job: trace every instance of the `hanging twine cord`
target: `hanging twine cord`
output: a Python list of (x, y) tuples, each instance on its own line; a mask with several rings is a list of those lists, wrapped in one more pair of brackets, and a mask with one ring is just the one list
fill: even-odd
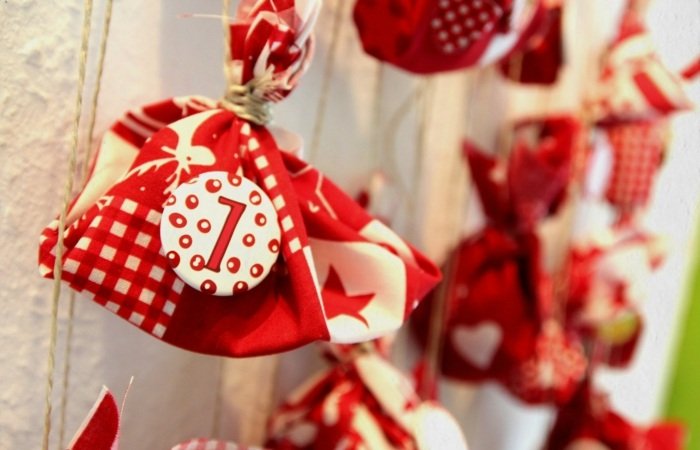
[[(444, 332), (449, 314), (448, 297), (453, 288), (453, 283), (456, 273), (456, 256), (454, 251), (450, 251), (443, 267), (443, 280), (436, 291), (434, 303), (431, 307), (427, 343), (425, 352), (426, 376), (428, 383), (424, 383), (422, 395), (425, 400), (432, 396), (432, 382), (437, 383), (445, 340), (446, 336)], [(457, 192), (458, 186), (464, 185), (466, 190), (463, 203), (466, 208), (470, 203), (472, 190), (470, 183), (461, 182), (460, 173), (464, 166), (461, 162), (460, 156), (453, 164), (449, 173), (448, 184), (450, 188), (450, 200), (447, 204), (457, 205)], [(473, 100), (482, 77), (470, 75), (465, 80), (468, 86), (466, 118), (471, 117), (476, 105)], [(458, 240), (463, 218), (461, 213), (456, 223), (455, 236)]]
[(341, 32), (343, 28), (343, 23), (344, 5), (352, 3), (342, 0), (336, 0), (333, 4), (334, 10), (334, 14), (331, 26), (331, 34), (328, 51), (325, 62), (319, 97), (311, 142), (309, 149), (309, 159), (312, 163), (316, 163), (322, 134), (325, 123), (326, 112), (331, 82), (335, 67)]
[[(82, 184), (86, 183), (89, 172), (94, 140), (94, 133), (105, 58), (110, 29), (113, 5), (113, 0), (106, 0), (102, 31), (98, 56), (97, 73), (91, 103), (91, 107), (88, 120), (89, 124), (87, 149), (82, 170)], [(75, 291), (71, 291), (68, 300), (68, 311), (63, 370), (63, 381), (60, 410), (59, 435), (59, 444), (61, 449), (65, 448), (65, 429), (71, 366), (72, 346), (75, 317)]]
[(45, 399), (44, 424), (42, 444), (42, 450), (48, 450), (51, 430), (52, 402), (57, 338), (58, 308), (61, 292), (62, 261), (64, 250), (64, 237), (66, 217), (70, 199), (73, 188), (79, 140), (79, 132), (84, 89), (88, 46), (90, 37), (93, 0), (85, 0), (81, 39), (81, 44), (79, 56), (78, 82), (73, 123), (71, 145), (67, 173), (58, 225), (58, 238), (53, 272), (54, 282), (52, 294), (50, 328)]
[(372, 116), (372, 120), (373, 132), (371, 138), (371, 145), (370, 149), (373, 169), (379, 169), (383, 168), (383, 154), (381, 141), (382, 131), (382, 105), (383, 95), (384, 73), (384, 63), (378, 62), (376, 70), (376, 78), (373, 97)]
[(406, 215), (410, 222), (414, 219), (417, 208), (417, 202), (422, 186), (423, 163), (427, 150), (427, 137), (434, 91), (434, 80), (431, 78), (427, 78), (420, 81), (422, 87), (417, 91), (413, 99), (413, 104), (417, 111), (419, 123), (416, 132), (416, 147), (414, 155), (413, 168), (410, 182), (412, 187), (409, 194), (404, 197), (406, 204)]

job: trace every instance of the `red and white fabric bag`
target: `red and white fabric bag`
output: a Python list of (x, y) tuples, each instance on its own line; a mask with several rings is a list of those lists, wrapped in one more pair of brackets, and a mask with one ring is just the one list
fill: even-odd
[[(231, 70), (238, 83), (221, 102), (195, 97), (174, 98), (130, 111), (105, 134), (86, 186), (71, 204), (66, 223), (62, 279), (116, 314), (165, 342), (193, 351), (228, 356), (247, 356), (279, 352), (317, 340), (344, 342), (366, 341), (397, 329), (440, 277), (436, 266), (365, 211), (314, 168), (284, 149), (284, 142), (259, 123), (270, 101), (277, 101), (291, 92), (306, 66), (310, 53), (309, 35), (320, 5), (318, 1), (242, 2), (232, 27)], [(51, 278), (56, 252), (58, 224), (55, 220), (42, 232), (39, 259), (42, 275)]]
[(589, 113), (602, 131), (602, 143), (606, 142), (611, 150), (613, 163), (606, 198), (619, 213), (618, 222), (627, 222), (646, 207), (652, 191), (656, 175), (662, 163), (669, 135), (669, 125), (666, 119), (670, 114), (689, 109), (693, 106), (685, 93), (682, 78), (665, 67), (657, 54), (650, 36), (632, 0), (624, 14), (617, 37), (609, 49), (600, 79), (589, 103)]
[(458, 424), (446, 410), (433, 402), (421, 402), (407, 378), (378, 353), (359, 349), (351, 358), (346, 349), (342, 349), (343, 358), (327, 371), (317, 375), (290, 395), (286, 401), (270, 419), (268, 447), (280, 450), (319, 450), (336, 449), (359, 450), (436, 450), (441, 449), (466, 450), (467, 446)]
[(354, 9), (354, 18), (364, 51), (376, 58), (411, 72), (425, 74), (462, 69), (473, 66), (485, 66), (499, 61), (527, 40), (540, 26), (546, 15), (540, 1), (514, 0), (357, 0)]
[(544, 450), (681, 450), (686, 448), (686, 432), (682, 424), (671, 422), (663, 422), (647, 426), (641, 426), (633, 424), (612, 409), (607, 396), (591, 387), (591, 381), (587, 379), (581, 385), (572, 401), (558, 410), (556, 420), (544, 446)]
[(619, 31), (608, 52), (601, 76), (593, 96), (589, 101), (590, 112), (595, 122), (606, 123), (624, 121), (651, 120), (666, 116), (671, 113), (690, 109), (692, 104), (684, 91), (681, 76), (672, 72), (664, 66), (656, 51), (650, 35), (639, 14), (634, 8), (629, 8), (624, 14)]
[[(444, 321), (441, 370), (447, 377), (466, 382), (498, 381), (519, 398), (529, 403), (562, 402), (567, 400), (584, 373), (586, 365), (582, 350), (578, 342), (551, 320), (551, 282), (541, 266), (541, 244), (535, 229), (538, 223), (556, 210), (566, 192), (571, 166), (572, 149), (578, 142), (578, 122), (569, 117), (554, 117), (539, 121), (527, 121), (517, 125), (513, 152), (508, 161), (490, 156), (467, 142), (465, 151), (487, 221), (483, 230), (460, 243), (453, 253), (444, 291), (446, 310)], [(433, 295), (419, 307), (412, 321), (418, 340), (425, 344), (431, 322), (432, 307), (437, 297)]]
[(627, 367), (634, 355), (643, 327), (641, 311), (653, 273), (662, 264), (665, 254), (665, 244), (662, 238), (648, 234), (633, 227), (616, 227), (607, 232), (598, 234), (588, 241), (576, 243), (571, 250), (569, 266), (569, 291), (566, 306), (567, 329), (572, 330), (583, 339), (591, 350), (591, 358), (594, 362), (616, 367)]

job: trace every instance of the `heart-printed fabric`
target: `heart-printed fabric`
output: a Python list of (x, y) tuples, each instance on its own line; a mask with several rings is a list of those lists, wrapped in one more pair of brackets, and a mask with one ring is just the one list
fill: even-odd
[(502, 59), (521, 45), (538, 29), (545, 16), (545, 11), (540, 2), (532, 2), (524, 0), (357, 0), (354, 9), (354, 19), (364, 50), (376, 58), (411, 72), (425, 74), (463, 69), (475, 65), (484, 66)]
[[(538, 242), (534, 236), (517, 240), (495, 227), (487, 227), (481, 232), (462, 242), (454, 252), (453, 269), (446, 280), (446, 310), (443, 329), (441, 371), (445, 376), (460, 381), (473, 382), (505, 380), (514, 368), (534, 353), (539, 319), (539, 294), (536, 280), (540, 277), (537, 260)], [(438, 294), (432, 294), (416, 311), (411, 322), (416, 337), (424, 346), (427, 342), (431, 323), (432, 308)]]

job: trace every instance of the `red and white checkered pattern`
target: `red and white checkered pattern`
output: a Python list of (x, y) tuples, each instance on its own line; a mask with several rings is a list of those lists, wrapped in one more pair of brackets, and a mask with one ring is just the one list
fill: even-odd
[[(101, 204), (95, 206), (72, 227), (67, 230), (62, 278), (76, 290), (89, 292), (95, 301), (116, 314), (157, 337), (162, 338), (184, 288), (184, 283), (176, 277), (162, 253), (159, 236), (160, 213), (126, 198), (106, 196)], [(55, 244), (57, 222), (44, 231), (44, 236), (50, 236), (41, 246), (52, 253)], [(52, 274), (53, 258), (47, 258), (41, 262), (42, 271), (47, 275)]]
[[(177, 346), (204, 353), (238, 356), (274, 353), (318, 340), (350, 343), (372, 339), (398, 329), (415, 305), (439, 279), (439, 271), (432, 263), (364, 211), (318, 171), (291, 154), (281, 152), (271, 134), (263, 127), (254, 127), (225, 110), (211, 109), (194, 114), (195, 108), (177, 105), (201, 105), (209, 102), (178, 99), (135, 110), (153, 124), (175, 120), (148, 138), (133, 132), (133, 123), (121, 120), (99, 150), (93, 176), (70, 210), (64, 244), (66, 249), (62, 277), (76, 290), (88, 292), (98, 303), (146, 331)], [(241, 175), (256, 183), (272, 201), (281, 231), (281, 256), (267, 277), (252, 290), (215, 298), (185, 284), (176, 275), (162, 251), (159, 226), (163, 207), (173, 189), (192, 178), (209, 171), (225, 171)], [(44, 231), (40, 248), (40, 265), (45, 276), (51, 277), (58, 231), (55, 222)], [(112, 171), (108, 161), (124, 162), (117, 158), (101, 158), (105, 153), (114, 156), (124, 149), (133, 156), (130, 166)], [(373, 267), (369, 273), (357, 273), (356, 264)], [(90, 188), (97, 183), (105, 192)], [(141, 149), (134, 147), (143, 140)]]
[(668, 130), (668, 124), (664, 121), (658, 122), (640, 122), (615, 124), (604, 129), (611, 147), (613, 158), (612, 170), (606, 193), (606, 199), (619, 211), (622, 216), (626, 216), (643, 208), (648, 204), (654, 184), (655, 179), (663, 158)]

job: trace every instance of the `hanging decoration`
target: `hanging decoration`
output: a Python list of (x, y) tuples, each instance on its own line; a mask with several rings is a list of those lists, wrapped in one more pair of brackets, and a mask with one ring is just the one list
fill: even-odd
[(535, 31), (505, 59), (499, 63), (499, 68), (503, 76), (513, 81), (524, 84), (551, 85), (556, 82), (560, 71), (565, 61), (562, 23), (564, 12), (564, 0), (547, 0), (542, 2), (545, 10), (545, 16), (541, 22), (539, 28)]
[[(263, 125), (269, 121), (269, 104), (290, 94), (306, 67), (312, 51), (309, 35), (319, 7), (319, 2), (291, 3), (279, 10), (273, 2), (242, 2), (231, 30), (231, 86), (221, 103), (199, 97), (176, 98), (134, 109), (113, 125), (104, 138), (85, 188), (73, 202), (68, 215), (62, 278), (78, 291), (86, 291), (95, 301), (159, 339), (192, 351), (230, 356), (248, 356), (283, 351), (316, 340), (355, 342), (374, 338), (398, 328), (422, 298), (440, 279), (437, 268), (380, 222), (372, 218), (315, 169), (278, 145), (279, 138)], [(54, 221), (42, 234), (39, 263), (44, 275), (50, 277), (58, 231)]]
[(627, 227), (615, 227), (607, 232), (602, 232), (589, 242), (579, 241), (570, 249), (569, 276), (566, 310), (567, 327), (582, 338), (590, 352), (590, 359), (598, 364), (604, 364), (615, 367), (627, 367), (632, 360), (643, 328), (643, 321), (640, 309), (645, 299), (652, 273), (663, 263), (665, 255), (664, 239)]
[(103, 387), (94, 405), (86, 417), (68, 446), (68, 450), (118, 450), (119, 446), (120, 418), (120, 414), (119, 407), (112, 393), (105, 387)]
[[(461, 242), (451, 257), (453, 269), (448, 272), (444, 294), (446, 307), (441, 367), (444, 374), (451, 378), (467, 382), (498, 381), (522, 400), (532, 403), (567, 401), (584, 375), (586, 363), (580, 343), (569, 335), (553, 317), (552, 281), (542, 268), (541, 243), (535, 228), (539, 222), (556, 212), (565, 195), (571, 171), (572, 150), (579, 142), (580, 125), (574, 118), (553, 116), (542, 120), (526, 120), (516, 125), (512, 155), (507, 160), (487, 155), (466, 141), (464, 148), (487, 221), (484, 229)], [(417, 338), (424, 343), (427, 337), (432, 303), (439, 300), (433, 296), (416, 311), (414, 322)]]
[(373, 57), (414, 73), (427, 74), (461, 69), (473, 66), (484, 66), (498, 61), (526, 42), (541, 26), (546, 17), (546, 11), (540, 0), (422, 0), (417, 2), (405, 0), (357, 0), (354, 9), (354, 19), (364, 50)]
[(592, 387), (588, 379), (580, 387), (570, 403), (559, 409), (555, 423), (543, 450), (582, 450), (586, 449), (633, 450), (639, 449), (652, 450), (681, 450), (685, 448), (685, 433), (681, 424), (671, 422), (655, 424), (651, 426), (638, 426), (631, 423), (613, 410), (606, 395), (596, 391)]
[(291, 394), (286, 401), (270, 419), (268, 447), (275, 449), (320, 450), (331, 448), (393, 450), (403, 449), (430, 450), (445, 449), (466, 450), (467, 446), (458, 424), (442, 407), (432, 401), (422, 402), (406, 377), (389, 363), (382, 353), (387, 348), (385, 340), (361, 346), (333, 346), (327, 355), (332, 365), (328, 370), (311, 378), (308, 382)]

